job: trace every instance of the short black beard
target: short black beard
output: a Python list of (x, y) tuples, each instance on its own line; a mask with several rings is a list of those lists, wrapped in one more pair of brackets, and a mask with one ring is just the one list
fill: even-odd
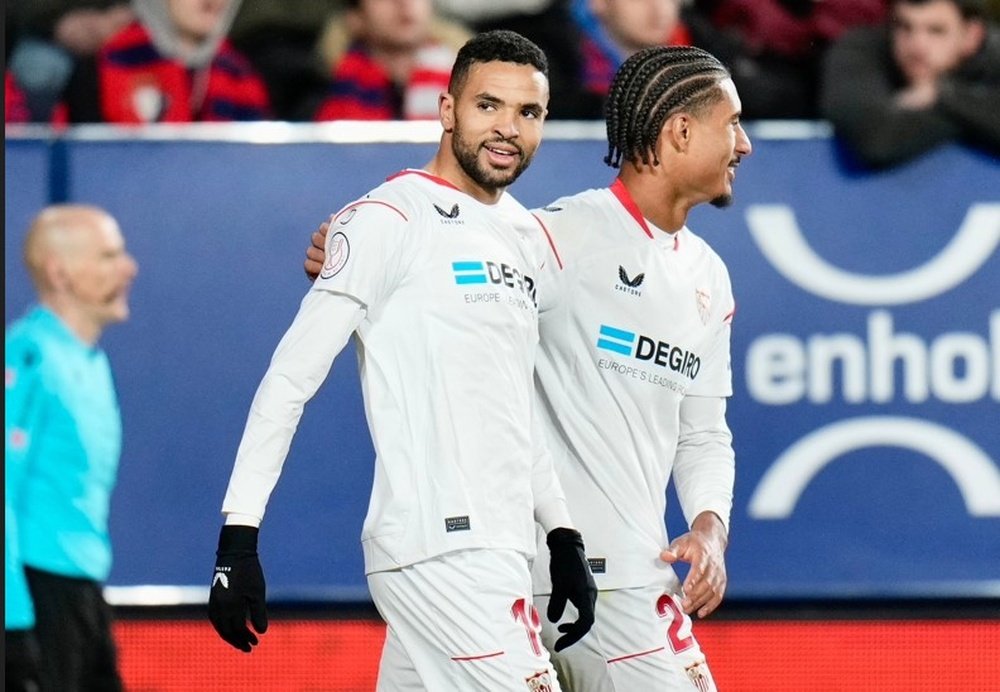
[(730, 206), (733, 202), (733, 194), (724, 194), (719, 196), (712, 199), (709, 203), (713, 206), (717, 208), (725, 208)]
[(461, 129), (456, 121), (452, 134), (452, 150), (459, 164), (467, 176), (483, 189), (493, 192), (506, 188), (513, 183), (530, 164), (531, 159), (517, 143), (507, 142), (517, 148), (520, 155), (520, 162), (511, 173), (499, 173), (491, 169), (480, 166), (478, 159), (480, 146), (466, 146), (461, 134)]

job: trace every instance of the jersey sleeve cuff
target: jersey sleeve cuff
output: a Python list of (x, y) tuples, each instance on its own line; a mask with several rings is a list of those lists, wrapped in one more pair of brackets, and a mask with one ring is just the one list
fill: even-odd
[(542, 527), (546, 534), (556, 528), (564, 527), (567, 528), (575, 528), (572, 522), (566, 501), (562, 497), (551, 499), (535, 508), (535, 519)]
[(261, 523), (261, 518), (252, 515), (229, 512), (225, 514), (225, 525), (235, 525), (259, 527)]

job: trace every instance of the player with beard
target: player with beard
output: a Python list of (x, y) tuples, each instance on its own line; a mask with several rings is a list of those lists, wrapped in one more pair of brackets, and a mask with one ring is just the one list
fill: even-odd
[[(686, 226), (687, 215), (697, 204), (729, 205), (736, 168), (752, 147), (740, 123), (740, 100), (726, 68), (713, 56), (695, 47), (653, 47), (633, 55), (620, 67), (611, 87), (607, 112), (608, 164), (621, 170), (610, 188), (581, 192), (534, 211), (547, 228), (557, 264), (564, 267), (541, 292), (540, 347), (536, 368), (546, 438), (572, 514), (587, 539), (589, 558), (599, 590), (597, 619), (590, 633), (576, 646), (559, 652), (557, 624), (542, 623), (543, 640), (551, 649), (562, 687), (573, 692), (716, 689), (704, 656), (691, 631), (691, 614), (706, 617), (720, 605), (727, 583), (724, 557), (734, 482), (734, 451), (724, 412), (731, 387), (729, 336), (734, 305), (727, 268), (715, 252)], [(666, 488), (671, 476), (691, 530), (669, 542), (665, 522)], [(533, 568), (536, 601), (540, 608), (556, 597), (543, 550)], [(326, 227), (320, 227), (307, 251), (305, 270), (311, 277), (320, 271)], [(671, 565), (678, 560), (691, 564), (682, 586)]]
[(388, 626), (379, 672), (379, 689), (558, 690), (533, 604), (529, 561), (536, 551), (536, 521), (546, 536), (554, 586), (549, 616), (558, 621), (568, 600), (578, 613), (574, 622), (562, 625), (559, 650), (583, 637), (593, 622), (594, 583), (585, 559), (582, 539), (571, 523), (565, 499), (534, 418), (533, 371), (538, 336), (536, 282), (550, 254), (539, 222), (504, 191), (529, 164), (540, 142), (549, 94), (545, 56), (533, 43), (510, 31), (480, 33), (459, 51), (447, 93), (440, 95), (441, 142), (435, 157), (423, 168), (401, 172), (333, 216), (324, 265), (279, 346), (253, 400), (223, 506), (225, 516), (209, 603), (211, 621), (224, 640), (246, 652), (259, 641), (245, 620), (259, 633), (267, 628), (264, 581), (256, 550), (258, 529), (306, 401), (312, 397), (350, 336), (356, 335), (366, 414), (376, 451), (374, 482), (362, 538), (369, 592)]

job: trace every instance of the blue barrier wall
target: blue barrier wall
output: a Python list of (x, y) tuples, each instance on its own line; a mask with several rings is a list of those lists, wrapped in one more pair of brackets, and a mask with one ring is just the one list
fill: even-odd
[[(730, 267), (738, 306), (733, 345), (735, 394), (729, 408), (739, 462), (729, 561), (731, 596), (1000, 595), (1000, 162), (959, 148), (945, 148), (889, 173), (863, 174), (845, 168), (831, 139), (807, 139), (755, 139), (754, 153), (740, 166), (732, 208), (697, 208), (688, 224), (714, 246)], [(398, 168), (423, 165), (434, 151), (434, 143), (265, 143), (71, 137), (57, 141), (6, 138), (5, 322), (11, 322), (32, 298), (19, 258), (22, 236), (30, 216), (51, 197), (97, 203), (117, 216), (140, 266), (130, 322), (109, 329), (104, 340), (116, 369), (125, 420), (124, 456), (111, 518), (117, 557), (110, 583), (205, 585), (210, 576), (221, 502), (250, 400), (274, 348), (308, 286), (300, 265), (309, 232), (330, 213)], [(366, 595), (358, 535), (367, 504), (372, 456), (351, 350), (339, 356), (329, 379), (306, 411), (262, 531), (262, 556), (274, 595), (356, 598)], [(612, 180), (600, 139), (548, 140), (513, 192), (529, 207)], [(681, 529), (675, 510), (670, 511), (674, 533)]]

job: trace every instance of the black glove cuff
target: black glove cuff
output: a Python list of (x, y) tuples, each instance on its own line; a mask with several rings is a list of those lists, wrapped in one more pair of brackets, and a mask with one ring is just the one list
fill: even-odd
[(220, 532), (217, 554), (228, 553), (243, 553), (256, 554), (259, 528), (250, 526), (234, 525), (224, 525)]
[(583, 550), (584, 546), (582, 536), (579, 531), (569, 528), (561, 527), (552, 530), (547, 534), (546, 539), (547, 546), (551, 549), (563, 546), (572, 546), (577, 547)]

